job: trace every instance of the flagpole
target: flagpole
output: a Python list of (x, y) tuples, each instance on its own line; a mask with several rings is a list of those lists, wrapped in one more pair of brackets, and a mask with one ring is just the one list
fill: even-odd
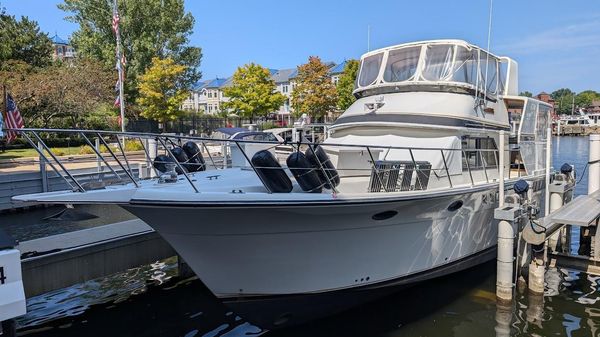
[[(118, 67), (119, 85), (119, 101), (120, 105), (121, 127), (121, 131), (125, 133), (125, 112), (124, 89), (124, 82), (123, 67), (123, 63)], [(116, 37), (117, 49), (117, 62), (120, 63), (122, 59), (121, 54), (122, 53), (121, 49), (120, 30), (116, 29), (115, 33)], [(114, 0), (114, 4), (115, 12), (118, 16), (118, 4), (117, 0)]]

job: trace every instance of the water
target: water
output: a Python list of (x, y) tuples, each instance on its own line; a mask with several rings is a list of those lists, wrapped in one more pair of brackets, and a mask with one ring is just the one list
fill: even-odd
[[(301, 326), (269, 332), (252, 325), (223, 307), (197, 279), (181, 279), (177, 277), (176, 263), (170, 259), (109, 277), (40, 296), (28, 301), (28, 314), (19, 320), (19, 334), (25, 336), (201, 336), (205, 337), (228, 336), (355, 336), (466, 336), (600, 336), (600, 278), (573, 271), (551, 268), (547, 273), (547, 287), (544, 297), (532, 297), (526, 292), (519, 292), (511, 307), (497, 306), (495, 299), (495, 261), (464, 272), (420, 284), (407, 290), (338, 315)], [(587, 137), (564, 137), (554, 142), (554, 168), (565, 162), (574, 164), (582, 179), (576, 190), (576, 194), (587, 193), (587, 177), (581, 174), (587, 162)], [(41, 221), (33, 227), (34, 237), (60, 227), (49, 221)], [(97, 225), (96, 220), (87, 220), (81, 223), (65, 223), (70, 230)], [(26, 230), (14, 225), (8, 231), (20, 233), (26, 237)], [(126, 219), (129, 215), (116, 212), (108, 212), (120, 219)], [(91, 208), (90, 214), (100, 210)], [(579, 238), (574, 232), (574, 242)]]

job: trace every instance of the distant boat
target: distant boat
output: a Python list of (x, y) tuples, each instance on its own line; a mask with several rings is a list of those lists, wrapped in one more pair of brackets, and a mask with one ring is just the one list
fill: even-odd
[[(184, 259), (213, 294), (243, 317), (263, 327), (280, 327), (328, 315), (421, 281), (453, 273), (489, 260), (495, 256), (498, 224), (493, 215), (498, 203), (499, 149), (501, 131), (505, 131), (507, 162), (502, 168), (507, 178), (504, 188), (508, 191), (518, 179), (527, 179), (534, 187), (530, 196), (538, 201), (544, 190), (545, 154), (551, 106), (536, 99), (518, 96), (518, 63), (507, 57), (498, 57), (462, 40), (436, 40), (402, 44), (372, 51), (362, 56), (354, 95), (358, 98), (328, 129), (329, 137), (321, 144), (284, 142), (295, 149), (283, 166), (263, 147), (280, 146), (282, 142), (259, 142), (222, 140), (239, 149), (240, 164), (225, 169), (191, 172), (166, 181), (160, 178), (95, 190), (82, 193), (68, 191), (25, 195), (14, 198), (21, 201), (45, 203), (114, 203), (130, 211), (158, 231)], [(243, 146), (263, 146), (248, 156)], [(201, 144), (209, 140), (192, 137), (180, 137)], [(160, 140), (161, 135), (147, 135)]]

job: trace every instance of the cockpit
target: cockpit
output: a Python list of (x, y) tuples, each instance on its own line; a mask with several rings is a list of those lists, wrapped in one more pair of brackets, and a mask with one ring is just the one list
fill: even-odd
[(516, 75), (516, 63), (507, 57), (498, 57), (466, 42), (455, 40), (441, 40), (406, 44), (378, 50), (368, 53), (362, 57), (354, 93), (358, 97), (370, 96), (376, 94), (410, 91), (445, 91), (470, 94), (495, 99), (507, 89), (507, 81), (510, 77), (512, 67)]

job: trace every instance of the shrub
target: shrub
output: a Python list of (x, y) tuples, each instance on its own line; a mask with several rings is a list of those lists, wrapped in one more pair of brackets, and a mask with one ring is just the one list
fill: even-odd
[(51, 151), (55, 156), (62, 156), (66, 155), (66, 152), (62, 149), (60, 149), (52, 148)]
[(79, 154), (82, 155), (95, 154), (95, 153), (92, 148), (88, 145), (82, 145), (79, 149)]
[(136, 138), (136, 140), (130, 139), (132, 140), (126, 140), (125, 145), (125, 151), (129, 152), (130, 151), (139, 151), (143, 150), (143, 148), (141, 144)]

